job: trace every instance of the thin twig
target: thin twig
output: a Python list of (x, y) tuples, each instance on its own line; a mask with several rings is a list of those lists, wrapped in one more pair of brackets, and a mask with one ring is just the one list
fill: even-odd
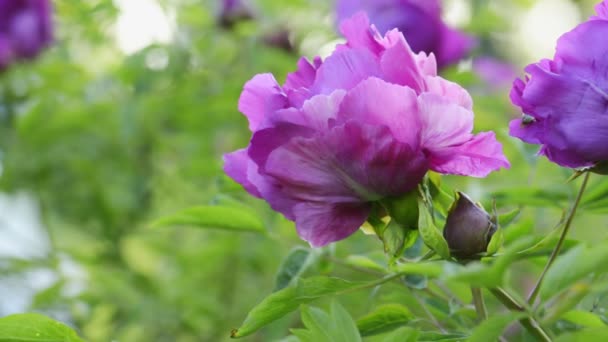
[(481, 322), (487, 319), (487, 312), (481, 289), (477, 287), (471, 287), (471, 291), (474, 305), (478, 316), (478, 320)]
[(590, 177), (590, 173), (586, 172), (581, 186), (565, 223), (564, 228), (560, 237), (557, 244), (553, 250), (546, 265), (528, 299), (528, 304), (534, 305), (547, 272), (555, 260), (559, 253), (564, 243), (571, 226), (571, 224), (575, 215)]

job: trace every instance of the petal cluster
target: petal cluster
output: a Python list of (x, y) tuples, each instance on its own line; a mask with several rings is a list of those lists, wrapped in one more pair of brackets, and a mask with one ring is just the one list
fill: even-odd
[(394, 28), (400, 29), (414, 52), (421, 52), (432, 53), (436, 56), (438, 67), (442, 67), (456, 62), (466, 56), (475, 44), (475, 39), (461, 32), (449, 27), (442, 21), (440, 0), (338, 0), (336, 10), (338, 21), (346, 19), (360, 11), (365, 11), (368, 15), (372, 24), (376, 26), (379, 32), (384, 33)]
[(373, 202), (389, 197), (402, 195), (414, 189), (429, 169), (443, 173), (483, 177), (495, 170), (509, 165), (493, 133), (472, 134), (473, 124), (472, 100), (464, 88), (437, 76), (435, 57), (423, 53), (414, 54), (401, 33), (394, 29), (382, 37), (370, 24), (366, 15), (361, 13), (342, 23), (341, 29), (348, 42), (336, 48), (333, 54), (324, 60), (317, 58), (311, 63), (304, 59), (299, 60), (297, 71), (289, 75), (284, 85), (280, 86), (271, 74), (258, 74), (246, 84), (239, 100), (239, 110), (248, 117), (252, 138), (247, 148), (225, 155), (225, 171), (251, 194), (265, 200), (276, 210), (295, 222), (299, 235), (313, 246), (322, 246), (349, 236), (365, 222)]
[(4, 69), (14, 61), (20, 59), (31, 59), (38, 55), (42, 49), (49, 45), (52, 39), (51, 4), (49, 0), (0, 0), (0, 71)]
[(510, 134), (526, 142), (541, 145), (539, 154), (547, 156), (550, 160), (562, 166), (574, 168), (592, 166), (598, 162), (608, 160), (608, 46), (605, 41), (608, 36), (608, 0), (596, 5), (597, 15), (561, 36), (558, 41), (554, 59), (545, 59), (524, 68), (527, 74), (524, 79), (516, 79), (511, 90), (511, 101), (525, 113), (522, 119), (513, 120), (510, 124)]

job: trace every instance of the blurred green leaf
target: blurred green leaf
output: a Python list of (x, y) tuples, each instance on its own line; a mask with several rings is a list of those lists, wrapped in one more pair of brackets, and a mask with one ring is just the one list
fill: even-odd
[(477, 327), (473, 331), (471, 335), (467, 340), (469, 342), (481, 342), (496, 341), (501, 335), (508, 325), (514, 321), (524, 316), (524, 314), (520, 313), (510, 313), (503, 315), (498, 315), (490, 317), (484, 321)]
[(541, 298), (546, 299), (566, 289), (578, 281), (592, 274), (600, 274), (608, 271), (608, 243), (604, 242), (592, 247), (589, 247), (581, 245), (573, 248), (566, 253), (557, 258), (547, 273), (540, 292)]
[(357, 320), (357, 326), (362, 337), (363, 336), (368, 336), (387, 332), (398, 328), (405, 325), (414, 318), (414, 317), (410, 310), (403, 306), (398, 304), (387, 304), (377, 308), (373, 311)]
[(0, 341), (5, 342), (23, 342), (27, 341), (36, 342), (85, 342), (76, 333), (76, 332), (67, 326), (59, 322), (39, 314), (16, 314), (0, 318)]
[(276, 276), (274, 292), (283, 289), (300, 276), (313, 261), (316, 258), (311, 248), (296, 247), (292, 249), (282, 263)]
[(589, 329), (585, 329), (575, 332), (567, 333), (558, 337), (554, 342), (587, 342), (604, 341), (608, 340), (608, 328), (593, 328)]
[(382, 342), (414, 342), (418, 341), (419, 332), (413, 328), (407, 327), (402, 327), (392, 332), (383, 338)]
[(561, 319), (565, 320), (585, 328), (607, 328), (606, 323), (597, 315), (593, 313), (588, 311), (578, 310), (574, 310), (567, 312), (561, 316)]
[(158, 219), (151, 224), (152, 227), (159, 227), (177, 225), (184, 225), (193, 226), (201, 228), (211, 228), (235, 231), (266, 232), (264, 225), (260, 218), (251, 213), (250, 211), (231, 206), (198, 206), (182, 210), (174, 214)]
[(354, 342), (361, 341), (361, 337), (353, 320), (347, 311), (335, 300), (332, 302), (329, 314), (317, 308), (305, 306), (302, 306), (301, 311), (302, 321), (308, 330), (293, 332), (304, 342), (315, 342), (319, 341), (336, 342)]
[(231, 336), (234, 338), (243, 337), (253, 333), (262, 327), (272, 322), (297, 309), (301, 304), (305, 304), (322, 297), (347, 291), (365, 287), (372, 283), (352, 282), (337, 278), (325, 277), (314, 277), (310, 278), (302, 278), (298, 279), (291, 285), (281, 290), (274, 293), (267, 297), (250, 311), (240, 328), (233, 330)]

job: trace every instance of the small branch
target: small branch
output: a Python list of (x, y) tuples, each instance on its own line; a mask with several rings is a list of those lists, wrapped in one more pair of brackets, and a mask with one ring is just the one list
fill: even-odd
[(530, 316), (520, 319), (519, 321), (522, 326), (539, 341), (552, 342), (552, 340), (548, 333), (545, 331), (531, 314), (527, 308), (520, 304), (508, 293), (504, 289), (500, 288), (494, 288), (488, 290), (506, 307), (512, 311), (517, 311), (526, 313)]
[(555, 260), (559, 253), (564, 243), (572, 222), (577, 210), (590, 177), (590, 173), (586, 171), (583, 181), (571, 210), (566, 220), (562, 233), (558, 242), (550, 256), (549, 259), (528, 299), (528, 304), (534, 305), (538, 296), (541, 287), (547, 272)]
[(481, 289), (477, 287), (471, 287), (472, 296), (474, 305), (478, 316), (478, 320), (481, 322), (487, 319), (487, 312)]

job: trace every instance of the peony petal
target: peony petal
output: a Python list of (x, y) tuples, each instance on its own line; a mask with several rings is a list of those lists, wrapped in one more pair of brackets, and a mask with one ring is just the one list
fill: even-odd
[(456, 83), (444, 79), (438, 76), (427, 76), (425, 79), (425, 91), (439, 95), (471, 111), (473, 106), (473, 101), (470, 95), (466, 89)]
[(458, 145), (468, 141), (471, 137), (474, 116), (472, 111), (450, 102), (445, 98), (433, 93), (424, 93), (418, 97), (418, 109), (421, 131), (422, 148), (431, 152), (440, 151), (448, 147)]
[(572, 75), (578, 78), (582, 78), (593, 83), (602, 89), (608, 92), (608, 60), (605, 55), (608, 55), (608, 45), (603, 43), (608, 35), (608, 20), (593, 20), (582, 24), (571, 31), (561, 36), (558, 41), (555, 56), (561, 63), (560, 74), (568, 75)]
[(312, 88), (312, 94), (329, 94), (338, 89), (350, 90), (360, 82), (372, 76), (380, 76), (381, 72), (378, 60), (369, 50), (360, 48), (337, 51), (327, 58), (317, 72), (317, 77)]
[(348, 19), (343, 20), (340, 24), (340, 31), (347, 40), (346, 46), (352, 48), (364, 49), (378, 55), (383, 49), (383, 48), (375, 39), (376, 32), (370, 28), (370, 23), (367, 14), (361, 10)]
[(299, 200), (319, 202), (365, 202), (378, 200), (386, 196), (397, 195), (412, 190), (420, 181), (427, 171), (426, 157), (419, 151), (414, 150), (409, 146), (394, 139), (386, 127), (372, 126), (351, 122), (341, 126), (337, 126), (325, 133), (309, 138), (296, 138), (271, 153), (264, 168), (266, 173), (279, 181), (283, 187), (284, 192)]
[(463, 144), (444, 149), (439, 152), (433, 153), (430, 157), (432, 170), (441, 173), (461, 175), (476, 177), (485, 177), (491, 172), (499, 170), (501, 167), (509, 169), (510, 165), (503, 153), (501, 144), (497, 141), (493, 132), (484, 132), (476, 135), (470, 140)]
[(251, 183), (247, 175), (249, 166), (252, 162), (247, 153), (247, 149), (241, 149), (223, 156), (225, 173), (238, 183), (244, 187), (246, 191), (256, 197), (261, 198), (262, 196), (255, 185)]
[(365, 221), (370, 211), (370, 206), (367, 204), (333, 204), (315, 203), (303, 202), (294, 207), (296, 227), (298, 233), (301, 238), (310, 243), (311, 247), (322, 247), (330, 243), (341, 240), (355, 233)]
[(299, 137), (309, 137), (315, 132), (307, 127), (296, 125), (289, 123), (280, 123), (275, 126), (270, 128), (266, 128), (255, 132), (252, 138), (248, 152), (249, 157), (263, 170), (269, 155), (274, 150), (290, 141), (292, 139)]
[(255, 132), (268, 114), (279, 109), (286, 107), (288, 103), (285, 95), (273, 75), (268, 74), (258, 74), (245, 84), (244, 88), (239, 100), (238, 109), (249, 119), (249, 127), (252, 132)]
[(330, 119), (335, 119), (342, 100), (346, 93), (344, 90), (337, 90), (329, 95), (317, 95), (304, 102), (301, 109), (291, 108), (280, 110), (270, 114), (265, 122), (259, 129), (277, 126), (282, 123), (288, 123), (315, 129), (313, 130), (323, 131), (328, 129), (328, 123)]
[(597, 20), (608, 20), (608, 1), (605, 0), (600, 3), (599, 3), (595, 6), (595, 10), (597, 14), (597, 16), (590, 17), (592, 18), (590, 19)]
[(410, 88), (388, 83), (378, 78), (369, 78), (361, 83), (347, 94), (342, 102), (338, 116), (338, 122), (345, 122), (349, 120), (353, 120), (372, 125), (382, 125), (389, 127), (394, 137), (401, 142), (416, 148), (420, 145), (419, 124), (416, 94)]
[(380, 62), (385, 81), (409, 87), (418, 93), (422, 91), (424, 87), (424, 81), (419, 66), (418, 60), (401, 34), (400, 39), (383, 53)]

